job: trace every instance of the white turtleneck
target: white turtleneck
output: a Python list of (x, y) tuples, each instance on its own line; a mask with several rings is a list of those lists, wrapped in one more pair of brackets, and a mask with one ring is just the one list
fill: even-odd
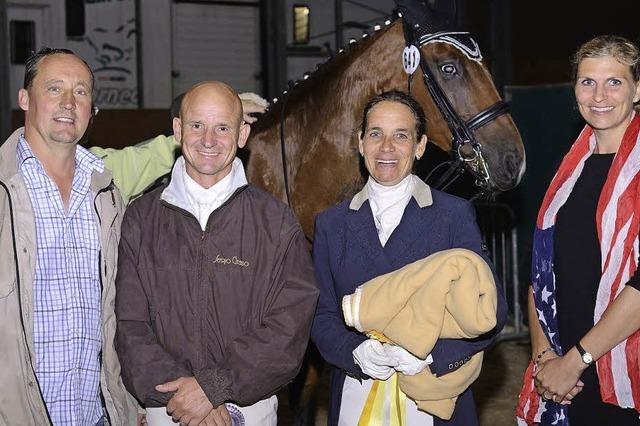
[(181, 156), (177, 159), (172, 172), (171, 184), (163, 191), (161, 198), (166, 201), (192, 213), (197, 219), (204, 232), (208, 219), (211, 213), (222, 205), (238, 188), (247, 184), (246, 178), (241, 160), (237, 157), (233, 160), (231, 171), (218, 182), (209, 188), (204, 188), (187, 174), (184, 157)]
[(392, 186), (385, 186), (376, 182), (373, 178), (369, 177), (366, 185), (371, 209), (381, 245), (384, 246), (392, 233), (399, 224), (405, 209), (412, 195), (415, 184), (415, 176), (410, 174), (397, 184)]

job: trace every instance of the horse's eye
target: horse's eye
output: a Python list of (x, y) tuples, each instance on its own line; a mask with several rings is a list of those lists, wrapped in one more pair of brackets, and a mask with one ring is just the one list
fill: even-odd
[(446, 63), (442, 65), (441, 64), (440, 68), (442, 72), (445, 76), (452, 76), (456, 74), (457, 74), (457, 70), (454, 64), (450, 63)]

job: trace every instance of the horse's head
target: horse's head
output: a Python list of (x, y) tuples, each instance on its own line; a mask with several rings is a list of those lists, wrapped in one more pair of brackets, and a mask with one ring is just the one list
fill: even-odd
[(402, 18), (406, 44), (419, 47), (419, 54), (412, 58), (409, 49), (405, 50), (408, 62), (420, 63), (414, 73), (412, 94), (421, 102), (429, 117), (438, 118), (430, 120), (429, 135), (432, 141), (444, 150), (453, 149), (454, 158), (474, 175), (479, 185), (490, 191), (504, 191), (515, 187), (519, 182), (525, 169), (525, 152), (519, 133), (500, 98), (489, 73), (483, 64), (479, 47), (468, 33), (452, 28), (452, 19), (442, 14), (443, 10), (438, 10), (419, 0), (396, 0)]

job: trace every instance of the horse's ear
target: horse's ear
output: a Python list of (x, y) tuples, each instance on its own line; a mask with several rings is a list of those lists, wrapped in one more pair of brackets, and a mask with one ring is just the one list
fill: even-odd
[(454, 0), (431, 0), (433, 4), (434, 15), (435, 15), (438, 23), (440, 23), (442, 28), (449, 29), (453, 29), (457, 27), (457, 2)]
[(411, 25), (418, 25), (428, 32), (434, 32), (453, 29), (456, 25), (456, 0), (395, 0), (398, 11), (401, 12), (404, 20)]

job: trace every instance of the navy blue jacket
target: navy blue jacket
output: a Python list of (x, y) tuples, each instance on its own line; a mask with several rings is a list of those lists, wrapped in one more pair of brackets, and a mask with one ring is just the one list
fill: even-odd
[[(380, 244), (369, 203), (365, 200), (358, 209), (350, 208), (350, 199), (319, 214), (316, 220), (313, 253), (315, 273), (320, 290), (320, 295), (312, 329), (312, 338), (323, 356), (333, 367), (331, 375), (331, 400), (329, 418), (329, 425), (337, 425), (345, 373), (357, 378), (368, 378), (353, 360), (352, 351), (367, 338), (362, 334), (346, 326), (341, 313), (341, 301), (344, 295), (353, 293), (358, 286), (375, 277), (398, 269), (408, 264), (442, 250), (453, 248), (467, 248), (479, 254), (491, 265), (488, 254), (484, 251), (472, 204), (465, 200), (434, 190), (423, 184), (417, 191), (423, 194), (411, 198), (398, 225), (383, 248)], [(442, 375), (455, 370), (469, 360), (472, 355), (484, 349), (492, 343), (506, 321), (507, 306), (500, 284), (498, 287), (497, 328), (479, 338), (468, 340), (439, 339), (431, 353), (434, 361), (430, 368), (435, 375)], [(452, 419), (446, 422), (435, 417), (435, 425), (449, 425), (472, 426), (478, 424), (477, 417), (471, 391), (467, 390), (459, 397)]]

